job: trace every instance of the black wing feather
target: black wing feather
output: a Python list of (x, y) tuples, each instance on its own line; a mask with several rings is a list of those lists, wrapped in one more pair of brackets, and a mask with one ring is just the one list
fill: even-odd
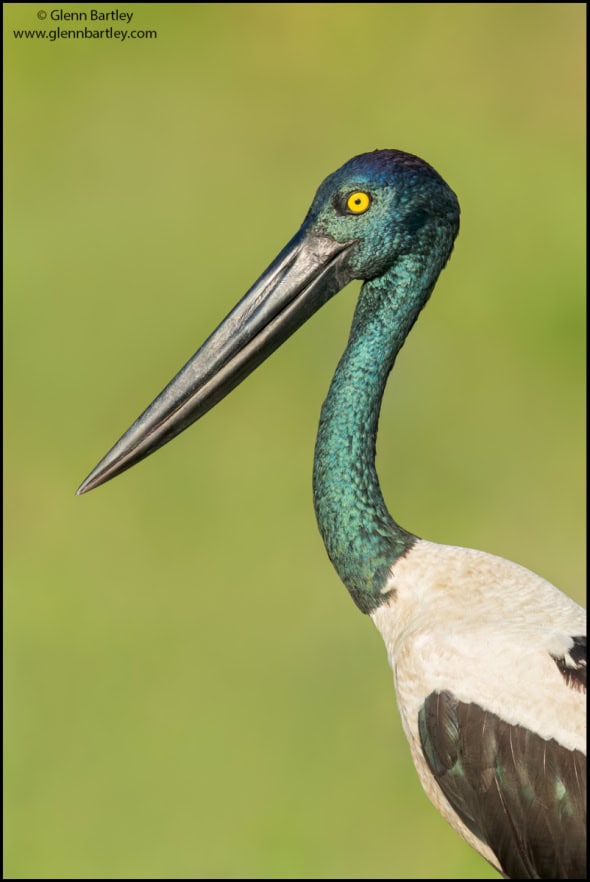
[(552, 739), (547, 740), (519, 725), (511, 725), (474, 703), (463, 703), (447, 691), (429, 694), (419, 714), (419, 731), (424, 754), (431, 771), (448, 801), (468, 828), (495, 853), (506, 877), (516, 879), (586, 879), (586, 757), (580, 751), (567, 749)]
[(585, 635), (573, 637), (573, 645), (571, 649), (565, 656), (559, 657), (552, 656), (568, 686), (575, 689), (586, 692), (587, 686), (587, 639)]

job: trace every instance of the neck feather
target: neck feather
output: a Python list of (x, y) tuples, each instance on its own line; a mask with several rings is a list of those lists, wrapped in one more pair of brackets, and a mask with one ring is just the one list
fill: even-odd
[(408, 256), (385, 275), (364, 283), (358, 302), (347, 347), (335, 373), (321, 415), (314, 460), (314, 502), (318, 523), (329, 557), (358, 607), (367, 613), (380, 606), (391, 565), (412, 547), (417, 537), (400, 527), (387, 510), (380, 487), (375, 465), (377, 432), (381, 403), (388, 376), (404, 341), (432, 289), (435, 279)]

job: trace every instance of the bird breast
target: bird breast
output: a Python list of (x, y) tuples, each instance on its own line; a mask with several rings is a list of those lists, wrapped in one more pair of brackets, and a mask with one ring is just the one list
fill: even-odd
[(371, 616), (383, 638), (394, 677), (399, 707), (407, 734), (417, 738), (418, 714), (428, 694), (449, 690), (460, 702), (474, 702), (509, 723), (527, 727), (546, 739), (553, 738), (567, 748), (585, 751), (585, 702), (583, 693), (568, 686), (555, 659), (567, 657), (573, 637), (586, 633), (585, 611), (547, 581), (519, 565), (487, 553), (420, 540), (392, 568), (383, 604)]

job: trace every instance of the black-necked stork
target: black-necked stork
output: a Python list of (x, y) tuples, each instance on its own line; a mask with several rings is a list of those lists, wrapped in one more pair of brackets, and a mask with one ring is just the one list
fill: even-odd
[(545, 580), (521, 566), (485, 552), (436, 544), (421, 538), (398, 525), (386, 509), (375, 467), (376, 436), (383, 390), (398, 353), (449, 258), (459, 227), (458, 197), (432, 167), (418, 157), (396, 150), (380, 150), (354, 157), (322, 183), (300, 230), (184, 367), (87, 477), (77, 492), (82, 494), (124, 471), (173, 438), (223, 398), (319, 308), (353, 279), (363, 280), (349, 339), (322, 409), (314, 462), (314, 502), (319, 526), (329, 557), (360, 610), (370, 615), (385, 641), (403, 724), (422, 786), (445, 819), (506, 878), (585, 878), (585, 748), (586, 621), (583, 609)]

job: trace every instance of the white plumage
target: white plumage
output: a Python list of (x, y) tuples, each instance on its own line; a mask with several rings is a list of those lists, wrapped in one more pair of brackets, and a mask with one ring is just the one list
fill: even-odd
[(585, 691), (567, 682), (556, 661), (575, 670), (577, 666), (569, 654), (574, 644), (573, 637), (586, 634), (586, 611), (544, 579), (517, 564), (485, 552), (419, 540), (392, 568), (386, 591), (386, 602), (370, 615), (383, 638), (393, 673), (399, 708), (415, 765), (426, 793), (450, 824), (493, 865), (503, 870), (493, 851), (467, 828), (438, 785), (425, 758), (418, 722), (420, 711), (429, 695), (448, 691), (461, 703), (474, 704), (512, 726), (524, 727), (546, 740), (552, 739), (568, 751), (586, 752), (586, 714)]

